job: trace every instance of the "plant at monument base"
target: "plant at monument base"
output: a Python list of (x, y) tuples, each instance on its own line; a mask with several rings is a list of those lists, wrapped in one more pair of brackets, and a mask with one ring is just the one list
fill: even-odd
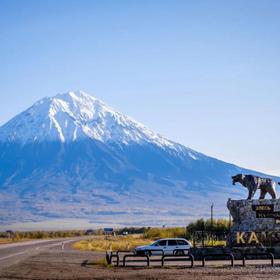
[(190, 223), (187, 227), (187, 232), (191, 233), (195, 231), (211, 231), (211, 230), (217, 234), (222, 234), (229, 231), (230, 225), (229, 226), (229, 221), (225, 219), (213, 219), (213, 221), (210, 220), (212, 219), (203, 220), (205, 219), (198, 219), (197, 221)]
[(208, 219), (206, 220), (202, 219), (198, 219), (198, 220), (189, 224), (186, 229), (187, 234), (187, 238), (192, 240), (193, 246), (226, 246), (226, 242), (230, 227), (229, 221), (225, 219), (212, 219), (214, 220)]

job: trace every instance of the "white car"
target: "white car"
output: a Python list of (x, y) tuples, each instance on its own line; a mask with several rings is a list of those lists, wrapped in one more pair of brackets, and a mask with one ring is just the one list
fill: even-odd
[(192, 246), (188, 240), (181, 238), (166, 238), (164, 239), (160, 239), (149, 245), (136, 247), (135, 252), (136, 254), (141, 255), (147, 254), (148, 255), (158, 255), (163, 253), (165, 255), (181, 255), (188, 254), (189, 251)]

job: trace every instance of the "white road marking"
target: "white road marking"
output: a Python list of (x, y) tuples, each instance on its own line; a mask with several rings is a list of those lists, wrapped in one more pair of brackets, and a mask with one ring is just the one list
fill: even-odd
[[(58, 246), (61, 246), (62, 242), (57, 242), (59, 243), (51, 244), (52, 245), (47, 245), (36, 247), (36, 250), (38, 250), (42, 248), (50, 248)], [(68, 241), (63, 241), (65, 245), (66, 244), (69, 243), (75, 240), (66, 240)]]
[(26, 253), (26, 251), (22, 251), (22, 252), (15, 253), (4, 257), (1, 257), (0, 260), (2, 260), (12, 257)]
[[(33, 250), (38, 250), (46, 248), (50, 248), (58, 246), (61, 246), (61, 242), (56, 242), (58, 243), (46, 245), (40, 246), (38, 246), (34, 248), (30, 248), (30, 249), (19, 252), (5, 256), (0, 258), (0, 261), (3, 260), (16, 256), (24, 254)], [(64, 244), (69, 243), (75, 240), (72, 239), (70, 240), (64, 241), (63, 240)]]
[(20, 242), (5, 244), (1, 244), (0, 246), (0, 250), (3, 249), (18, 247), (22, 246), (26, 246), (36, 244), (40, 244), (52, 241), (61, 241), (58, 239), (53, 239), (55, 240), (49, 239), (45, 239), (47, 240), (33, 240)]

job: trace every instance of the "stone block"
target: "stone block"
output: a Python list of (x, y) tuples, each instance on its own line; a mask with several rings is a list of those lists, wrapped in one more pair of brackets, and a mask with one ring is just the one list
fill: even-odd
[(229, 240), (229, 246), (266, 246), (271, 247), (276, 246), (280, 246), (280, 199), (247, 200), (233, 200), (229, 199), (227, 205), (228, 208), (233, 219), (233, 223), (231, 229)]

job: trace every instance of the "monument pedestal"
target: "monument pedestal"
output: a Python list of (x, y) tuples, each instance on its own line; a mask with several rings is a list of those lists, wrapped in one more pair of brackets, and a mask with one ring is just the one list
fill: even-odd
[(252, 246), (263, 247), (280, 247), (280, 199), (249, 200), (233, 200), (229, 199), (227, 205), (228, 208), (233, 219), (233, 223), (228, 241), (230, 247), (248, 247)]

